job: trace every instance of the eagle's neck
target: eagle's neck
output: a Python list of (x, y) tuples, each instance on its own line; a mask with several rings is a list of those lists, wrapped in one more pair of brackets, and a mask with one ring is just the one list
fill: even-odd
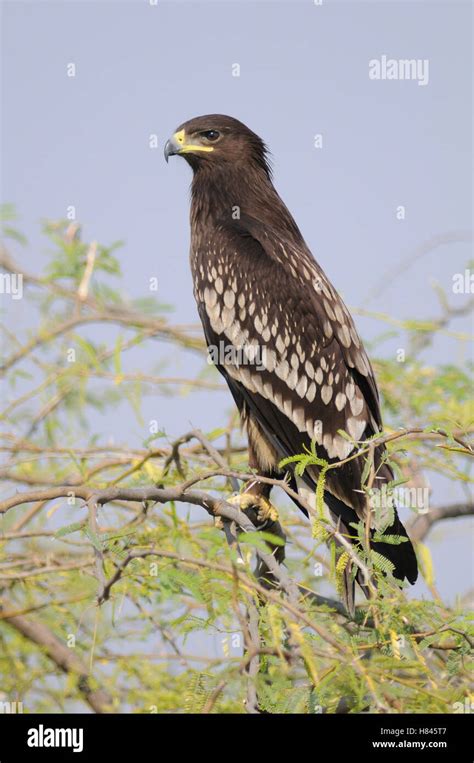
[(199, 241), (200, 235), (211, 228), (242, 219), (247, 216), (255, 219), (264, 225), (282, 227), (288, 232), (300, 235), (297, 226), (285, 205), (274, 188), (268, 173), (263, 167), (234, 164), (209, 168), (203, 166), (195, 170), (191, 190), (191, 227), (197, 244)]

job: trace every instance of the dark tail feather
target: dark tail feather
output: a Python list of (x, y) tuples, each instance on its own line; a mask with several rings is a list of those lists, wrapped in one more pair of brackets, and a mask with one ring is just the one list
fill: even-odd
[[(395, 510), (394, 523), (383, 532), (387, 535), (397, 535), (408, 539), (400, 544), (392, 544), (380, 542), (371, 542), (371, 548), (379, 553), (391, 562), (394, 566), (393, 576), (402, 581), (406, 577), (411, 584), (415, 584), (418, 574), (418, 566), (415, 551), (406, 531)], [(325, 491), (325, 501), (336, 524), (340, 526), (340, 531), (347, 536), (353, 534), (350, 524), (359, 521), (355, 511), (330, 493)], [(345, 570), (343, 584), (344, 588), (343, 597), (345, 605), (349, 613), (353, 616), (354, 608), (354, 582), (350, 573), (352, 565), (348, 565)], [(369, 598), (369, 591), (359, 571), (355, 577), (366, 597)]]
[(385, 530), (384, 534), (389, 535), (395, 535), (406, 538), (407, 540), (397, 545), (380, 542), (372, 542), (370, 547), (392, 562), (394, 566), (393, 576), (402, 581), (406, 577), (408, 581), (412, 584), (416, 582), (418, 575), (418, 568), (416, 556), (412, 543), (395, 509), (395, 517), (394, 522), (390, 527)]
[[(395, 510), (394, 523), (383, 532), (387, 535), (397, 535), (408, 539), (400, 544), (392, 544), (380, 542), (371, 542), (371, 548), (379, 553), (391, 562), (394, 566), (393, 576), (402, 581), (406, 578), (412, 585), (416, 582), (418, 575), (418, 567), (415, 551), (406, 531)], [(357, 523), (359, 518), (355, 511), (328, 491), (324, 492), (324, 501), (328, 508), (335, 524), (346, 537), (352, 536), (354, 532), (350, 523)], [(348, 564), (344, 570), (342, 599), (346, 608), (350, 615), (354, 616), (355, 606), (354, 601), (355, 583), (351, 573), (352, 564)], [(369, 591), (359, 570), (354, 578), (369, 599)], [(303, 479), (310, 488), (315, 490), (316, 486), (313, 480), (305, 473)], [(297, 484), (294, 477), (289, 481), (292, 488), (297, 492)], [(307, 512), (293, 497), (293, 500), (307, 517)], [(357, 547), (357, 540), (353, 543)]]

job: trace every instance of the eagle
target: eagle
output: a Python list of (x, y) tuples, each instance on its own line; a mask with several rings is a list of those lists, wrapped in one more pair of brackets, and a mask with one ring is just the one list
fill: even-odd
[[(380, 401), (373, 369), (346, 305), (309, 250), (296, 223), (273, 185), (268, 149), (262, 139), (239, 120), (225, 115), (213, 114), (194, 118), (180, 125), (164, 147), (166, 162), (171, 155), (183, 156), (192, 169), (190, 222), (191, 228), (190, 260), (196, 301), (208, 348), (234, 399), (248, 436), (249, 466), (257, 475), (238, 498), (241, 509), (257, 508), (259, 519), (274, 518), (269, 500), (271, 485), (257, 481), (259, 476), (281, 479), (281, 461), (313, 450), (321, 464), (341, 464), (325, 472), (324, 505), (326, 516), (354, 545), (360, 544), (355, 527), (369, 515), (371, 547), (389, 561), (393, 577), (415, 583), (418, 573), (415, 551), (393, 505), (388, 516), (370, 509), (363, 485), (364, 457), (354, 455), (364, 442), (382, 432)], [(313, 505), (321, 465), (311, 465), (299, 476), (289, 465), (288, 479), (296, 494)], [(373, 448), (374, 488), (382, 492), (394, 479), (383, 444)], [(354, 579), (368, 592), (359, 572), (348, 564), (344, 574), (344, 601), (349, 611), (354, 612)]]

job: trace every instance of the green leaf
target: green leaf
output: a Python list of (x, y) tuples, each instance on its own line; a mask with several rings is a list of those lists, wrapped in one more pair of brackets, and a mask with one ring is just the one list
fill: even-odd
[(103, 549), (103, 545), (100, 536), (92, 531), (88, 526), (84, 526), (84, 533), (91, 543), (96, 550), (102, 553)]
[(5, 236), (16, 241), (24, 246), (28, 243), (26, 237), (21, 233), (14, 228), (7, 226), (3, 226), (3, 231)]
[(73, 533), (79, 531), (83, 530), (86, 525), (86, 520), (81, 522), (76, 522), (63, 527), (57, 530), (54, 535), (55, 538), (59, 538)]
[(373, 464), (373, 460), (369, 454), (366, 455), (365, 460), (364, 466), (361, 477), (361, 485), (365, 485), (369, 476)]
[(266, 542), (276, 546), (284, 546), (285, 542), (282, 538), (264, 531), (256, 531), (254, 532), (244, 532), (239, 534), (239, 541), (245, 543), (249, 544), (268, 551), (268, 549), (265, 545)]
[(385, 534), (381, 532), (375, 532), (372, 537), (372, 541), (382, 543), (386, 543), (392, 545), (398, 545), (408, 541), (408, 538), (404, 536), (392, 535)]
[(395, 566), (391, 561), (381, 554), (375, 551), (371, 550), (371, 554), (370, 554), (372, 562), (375, 568), (386, 574), (393, 574)]
[(114, 370), (116, 375), (119, 376), (122, 374), (122, 355), (121, 357), (122, 349), (122, 340), (121, 336), (118, 336), (115, 346), (114, 353)]

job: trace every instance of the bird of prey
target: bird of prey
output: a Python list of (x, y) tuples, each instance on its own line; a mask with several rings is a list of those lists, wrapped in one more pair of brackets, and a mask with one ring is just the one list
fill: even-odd
[[(224, 377), (237, 406), (248, 435), (250, 467), (260, 476), (281, 479), (280, 461), (315, 448), (318, 457), (331, 464), (345, 462), (325, 472), (324, 501), (326, 513), (342, 534), (358, 543), (355, 525), (370, 515), (372, 547), (391, 562), (394, 577), (414, 583), (418, 575), (415, 552), (395, 509), (389, 527), (383, 517), (370, 509), (361, 483), (365, 459), (361, 456), (349, 459), (362, 442), (380, 433), (382, 426), (378, 389), (370, 363), (347, 307), (312, 255), (294, 219), (274, 188), (266, 144), (239, 120), (216, 114), (196, 117), (180, 125), (165, 147), (165, 156), (182, 155), (194, 171), (191, 189), (191, 240), (190, 257), (196, 302), (208, 347), (214, 349), (217, 368)], [(271, 517), (270, 486), (253, 479), (239, 499), (241, 508), (257, 507)], [(290, 480), (298, 494), (313, 505), (320, 467), (311, 465), (300, 477), (291, 472)], [(394, 479), (383, 445), (374, 448), (374, 486), (380, 489)], [(344, 601), (353, 612), (355, 571), (348, 565), (344, 579)], [(394, 535), (403, 538), (403, 542), (391, 543)], [(384, 543), (378, 530), (391, 537)]]

